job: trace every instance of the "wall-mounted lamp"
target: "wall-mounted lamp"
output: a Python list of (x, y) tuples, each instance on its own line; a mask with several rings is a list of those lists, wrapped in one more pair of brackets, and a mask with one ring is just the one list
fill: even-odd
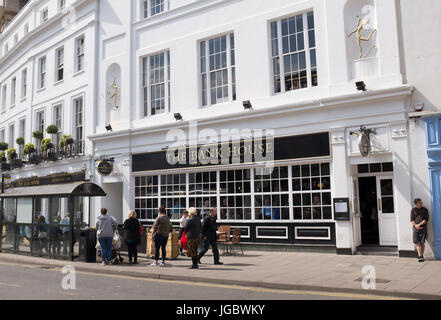
[(243, 105), (245, 110), (250, 110), (252, 109), (252, 105), (250, 101), (248, 100), (244, 101), (243, 100)]
[(181, 114), (180, 113), (176, 113), (175, 112), (174, 117), (176, 120), (177, 121), (183, 120), (183, 118)]
[(113, 130), (112, 126), (110, 125), (112, 124), (107, 124), (105, 128), (107, 131), (108, 132), (112, 132)]
[(416, 103), (415, 105), (414, 103), (414, 108), (416, 112), (422, 112), (424, 109), (424, 103)]
[(366, 91), (366, 85), (364, 81), (358, 81), (357, 83), (356, 81), (356, 86), (357, 90), (362, 91)]

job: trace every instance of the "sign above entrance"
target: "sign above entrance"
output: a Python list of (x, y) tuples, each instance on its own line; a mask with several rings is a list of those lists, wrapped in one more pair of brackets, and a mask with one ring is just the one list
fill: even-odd
[(219, 165), (244, 164), (263, 163), (268, 159), (274, 161), (326, 157), (330, 157), (330, 151), (329, 132), (306, 135), (274, 138), (260, 141), (246, 140), (225, 143), (213, 144), (209, 147), (205, 146), (183, 147), (181, 149), (172, 151), (163, 151), (133, 155), (132, 172), (138, 172), (186, 168)]
[(350, 134), (359, 138), (358, 142), (359, 146), (359, 150), (362, 157), (368, 157), (371, 153), (372, 148), (370, 135), (372, 134), (376, 135), (376, 130), (374, 129), (367, 129), (366, 127), (362, 126), (360, 128), (360, 133), (351, 132)]

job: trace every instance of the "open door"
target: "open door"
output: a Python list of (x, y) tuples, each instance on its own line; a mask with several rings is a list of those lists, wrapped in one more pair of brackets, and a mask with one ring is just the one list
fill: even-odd
[(378, 213), (379, 230), (380, 240), (380, 246), (398, 246), (397, 235), (397, 216), (395, 210), (393, 177), (385, 176), (387, 177), (381, 176), (377, 178), (377, 191)]

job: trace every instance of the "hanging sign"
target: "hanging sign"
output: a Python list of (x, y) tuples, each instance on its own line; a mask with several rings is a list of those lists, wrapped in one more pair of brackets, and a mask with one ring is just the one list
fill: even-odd
[(113, 163), (110, 161), (105, 160), (100, 162), (99, 163), (97, 169), (98, 173), (103, 176), (107, 176), (111, 174), (113, 171)]

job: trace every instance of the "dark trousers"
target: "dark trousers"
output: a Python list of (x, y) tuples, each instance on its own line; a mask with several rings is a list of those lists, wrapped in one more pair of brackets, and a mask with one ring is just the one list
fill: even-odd
[(204, 239), (203, 242), (203, 247), (199, 254), (199, 259), (200, 259), (205, 255), (208, 250), (210, 245), (212, 249), (214, 257), (214, 261), (215, 263), (219, 261), (219, 252), (217, 244), (217, 241), (215, 240)]
[(164, 261), (165, 263), (166, 255), (166, 247), (168, 239), (168, 237), (164, 237), (159, 235), (157, 235), (155, 242), (155, 261), (158, 261), (159, 259), (159, 250), (162, 249), (162, 261)]
[(198, 257), (196, 256), (197, 257), (192, 257), (192, 262), (193, 266), (198, 266)]
[(137, 243), (135, 242), (131, 243), (127, 243), (128, 253), (129, 258), (129, 262), (132, 262), (132, 258), (133, 256), (134, 262), (137, 262), (137, 254), (138, 256), (137, 249)]

